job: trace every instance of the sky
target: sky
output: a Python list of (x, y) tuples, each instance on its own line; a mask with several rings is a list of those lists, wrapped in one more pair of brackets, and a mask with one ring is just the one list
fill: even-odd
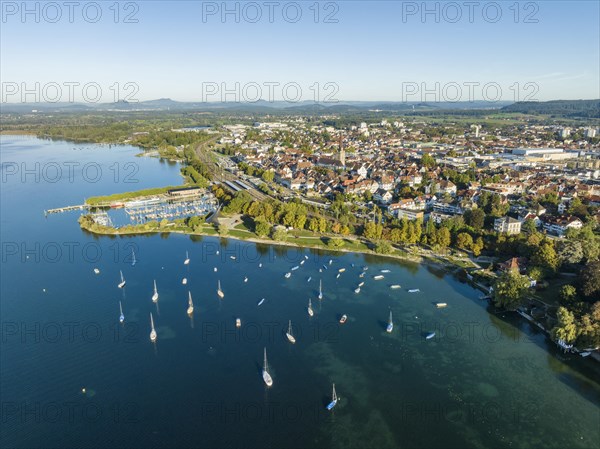
[(2, 84), (2, 102), (70, 101), (109, 102), (117, 100), (140, 101), (165, 98), (181, 101), (248, 101), (265, 100), (337, 102), (342, 101), (497, 101), (575, 99), (600, 99), (600, 1), (480, 2), (318, 1), (268, 1), (246, 2), (156, 1), (115, 2), (111, 1), (36, 2), (3, 1), (0, 28), (0, 80)]

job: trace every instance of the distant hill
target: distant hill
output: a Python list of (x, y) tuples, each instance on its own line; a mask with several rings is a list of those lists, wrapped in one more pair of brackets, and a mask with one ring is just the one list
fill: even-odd
[(600, 118), (600, 100), (555, 100), (557, 101), (539, 102), (519, 102), (503, 107), (501, 111), (506, 112), (532, 114), (542, 114), (558, 116), (568, 118)]

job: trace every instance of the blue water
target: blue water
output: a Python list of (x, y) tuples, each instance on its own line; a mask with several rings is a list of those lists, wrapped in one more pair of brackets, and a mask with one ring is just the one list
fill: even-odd
[[(2, 238), (0, 390), (2, 400), (0, 447), (421, 447), (426, 448), (599, 447), (600, 391), (597, 366), (579, 357), (560, 354), (541, 334), (514, 315), (496, 315), (479, 299), (480, 293), (440, 269), (350, 253), (339, 255), (225, 240), (165, 234), (139, 237), (97, 237), (79, 230), (76, 211), (44, 217), (44, 209), (82, 203), (84, 197), (180, 183), (179, 167), (154, 158), (136, 157), (138, 149), (44, 141), (29, 137), (2, 136), (1, 234)], [(263, 350), (266, 346), (274, 386), (267, 390), (261, 376)], [(51, 168), (77, 161), (71, 183), (66, 168), (54, 183)], [(334, 382), (340, 400), (332, 413), (325, 410)], [(298, 342), (292, 346), (284, 336), (290, 319)], [(192, 292), (195, 308), (192, 320), (186, 315), (188, 290)], [(149, 342), (151, 312), (159, 335), (156, 344)], [(100, 167), (102, 175), (95, 181), (81, 166)], [(158, 304), (151, 303), (152, 280), (156, 279), (160, 296)], [(394, 317), (394, 333), (385, 333), (390, 308)], [(283, 275), (306, 257), (307, 261), (286, 280)], [(35, 171), (38, 161), (40, 176), (21, 176), (23, 168)], [(215, 293), (218, 279), (226, 295), (221, 301)], [(117, 289), (121, 269), (127, 281), (125, 289)], [(391, 269), (382, 281), (372, 279), (382, 269)], [(319, 278), (323, 281), (324, 300), (317, 300)], [(309, 319), (306, 308), (310, 297), (316, 314)], [(119, 300), (123, 306), (125, 325), (119, 325)], [(353, 292), (359, 281), (366, 281), (359, 295)], [(186, 249), (192, 258), (189, 266), (183, 265)], [(446, 309), (435, 309), (437, 301), (449, 303)], [(337, 323), (342, 313), (349, 316), (345, 325)], [(135, 250), (137, 264), (131, 267), (131, 249)], [(358, 278), (364, 265), (370, 267), (364, 278)], [(390, 290), (390, 284), (401, 284), (402, 289)], [(239, 316), (243, 327), (234, 328)], [(434, 330), (436, 338), (424, 340)], [(335, 279), (340, 267), (347, 270)], [(406, 293), (417, 287), (421, 293)]]

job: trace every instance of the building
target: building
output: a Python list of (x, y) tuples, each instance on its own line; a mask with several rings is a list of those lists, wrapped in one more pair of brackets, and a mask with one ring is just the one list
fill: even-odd
[(554, 148), (516, 148), (511, 151), (512, 155), (519, 156), (526, 158), (546, 160), (562, 160), (577, 157), (577, 153), (570, 152), (566, 152), (562, 149)]
[(501, 233), (510, 234), (510, 235), (515, 234), (519, 234), (521, 231), (521, 222), (518, 220), (511, 217), (504, 217), (494, 220), (494, 231)]
[(577, 217), (562, 216), (560, 217), (545, 217), (542, 219), (543, 229), (552, 234), (559, 236), (564, 236), (568, 229), (581, 229), (583, 226), (583, 222)]
[(174, 197), (181, 197), (194, 195), (198, 195), (204, 192), (204, 189), (203, 189), (196, 187), (189, 187), (187, 188), (171, 189), (167, 192), (169, 196)]
[(421, 221), (424, 217), (424, 213), (425, 212), (406, 209), (398, 209), (394, 211), (398, 219), (402, 219), (405, 218), (409, 220), (414, 220), (421, 219)]

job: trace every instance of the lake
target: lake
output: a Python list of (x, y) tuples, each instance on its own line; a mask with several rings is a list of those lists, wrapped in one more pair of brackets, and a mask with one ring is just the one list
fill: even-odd
[[(178, 164), (136, 155), (141, 151), (131, 146), (106, 146), (42, 140), (29, 136), (1, 136), (2, 181), (1, 198), (1, 233), (2, 239), (0, 388), (2, 399), (0, 447), (216, 447), (539, 448), (591, 448), (600, 446), (600, 387), (598, 365), (575, 355), (563, 354), (538, 330), (514, 314), (495, 314), (475, 289), (439, 268), (358, 254), (334, 254), (214, 238), (162, 234), (134, 237), (98, 237), (82, 231), (77, 222), (80, 211), (44, 216), (45, 209), (82, 203), (86, 197), (181, 183)], [(265, 346), (274, 386), (266, 388), (261, 376)], [(339, 403), (331, 413), (325, 410), (335, 382)], [(159, 335), (155, 345), (149, 340), (151, 312)], [(284, 335), (290, 319), (297, 344), (291, 345)], [(186, 313), (189, 291), (194, 299), (193, 317)], [(385, 330), (391, 309), (395, 328), (390, 335)], [(155, 279), (160, 297), (156, 304), (151, 301)], [(226, 295), (221, 301), (215, 292), (219, 280)], [(316, 314), (311, 318), (306, 312), (309, 298)], [(323, 286), (323, 300), (317, 300), (319, 280)], [(127, 286), (117, 288), (122, 270)], [(126, 319), (119, 325), (119, 301)], [(449, 307), (436, 309), (435, 302), (446, 302)], [(365, 282), (358, 294), (353, 291), (361, 280)], [(347, 314), (347, 323), (339, 324), (340, 315)], [(191, 259), (188, 266), (183, 263), (187, 250)], [(283, 275), (297, 265), (289, 280)]]

